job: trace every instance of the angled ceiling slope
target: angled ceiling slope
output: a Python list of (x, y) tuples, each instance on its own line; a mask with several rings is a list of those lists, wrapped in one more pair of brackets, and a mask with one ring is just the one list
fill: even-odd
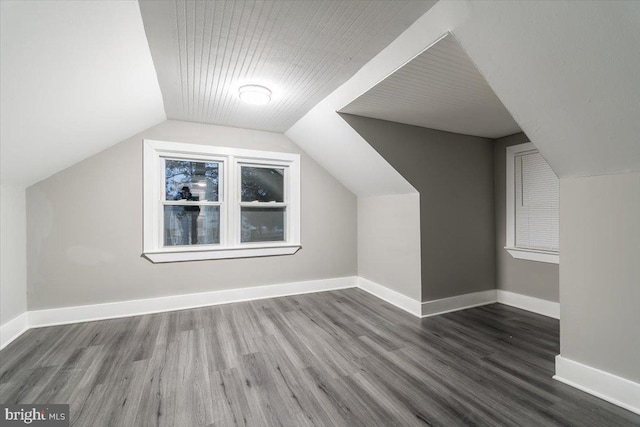
[(2, 1), (1, 6), (0, 91), (1, 95), (0, 120), (2, 124), (0, 140), (2, 184), (26, 187), (166, 119), (156, 75), (137, 3), (125, 1)]
[(366, 142), (336, 113), (417, 55), (447, 32), (451, 32), (470, 57), (519, 126), (536, 145), (559, 178), (621, 173), (640, 170), (640, 86), (637, 79), (640, 74), (640, 2), (572, 1), (537, 2), (475, 1), (440, 1), (343, 85), (324, 99), (287, 131), (288, 136), (358, 196), (373, 196), (406, 192), (407, 186), (398, 175), (379, 173), (381, 161), (369, 149)]
[(640, 1), (554, 1), (526, 2), (474, 1), (467, 4), (469, 9), (453, 33), (526, 134), (536, 144), (558, 177), (590, 176), (635, 171), (640, 171)]
[[(140, 6), (168, 117), (174, 119), (270, 131), (284, 132), (321, 100), (343, 83), (431, 7), (436, 1), (247, 1), (221, 1), (213, 2), (173, 0), (169, 1), (141, 1)], [(264, 85), (273, 90), (272, 102), (267, 106), (258, 107), (242, 104), (238, 98), (237, 87), (249, 83)]]
[(521, 130), (452, 34), (447, 34), (434, 44), (343, 108), (341, 112), (463, 134), (492, 138), (496, 138), (516, 133)]

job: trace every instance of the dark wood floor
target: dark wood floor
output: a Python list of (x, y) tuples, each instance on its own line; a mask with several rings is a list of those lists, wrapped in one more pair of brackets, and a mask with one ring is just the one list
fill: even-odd
[(345, 426), (440, 425), (607, 426), (640, 425), (640, 417), (553, 380), (554, 356), (559, 353), (558, 321), (497, 304), (419, 320), (362, 291), (352, 289), (166, 313), (30, 330), (0, 353), (0, 401), (4, 403), (70, 403), (73, 426), (175, 426), (228, 425)]

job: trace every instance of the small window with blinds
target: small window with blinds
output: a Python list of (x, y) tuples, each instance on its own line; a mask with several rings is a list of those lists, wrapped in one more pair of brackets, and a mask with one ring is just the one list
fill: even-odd
[(516, 258), (536, 261), (558, 263), (559, 259), (559, 182), (553, 171), (532, 143), (528, 143), (507, 148), (507, 240), (505, 249)]

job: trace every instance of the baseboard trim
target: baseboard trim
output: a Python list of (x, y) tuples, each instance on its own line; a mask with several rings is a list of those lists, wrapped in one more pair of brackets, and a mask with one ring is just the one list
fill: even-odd
[(203, 307), (238, 302), (335, 290), (356, 287), (356, 277), (347, 277), (288, 283), (208, 292), (110, 303), (30, 311), (29, 316), (29, 326), (33, 328), (133, 316)]
[[(30, 328), (58, 325), (148, 314), (238, 302), (343, 289), (357, 287), (417, 317), (427, 317), (498, 302), (559, 319), (559, 304), (506, 291), (490, 290), (420, 303), (420, 302), (362, 277), (346, 277), (262, 286), (156, 298), (25, 312), (0, 326), (0, 349), (4, 348)], [(556, 358), (556, 374), (554, 379), (640, 415), (640, 384), (563, 357), (559, 354)]]
[(640, 415), (640, 384), (612, 374), (580, 363), (563, 357), (559, 354), (556, 358), (556, 374), (552, 377), (554, 379), (635, 413)]
[(549, 301), (512, 292), (501, 290), (497, 290), (497, 302), (503, 304), (557, 319), (560, 319), (560, 303)]
[(423, 302), (421, 305), (421, 317), (428, 317), (466, 309), (494, 303), (496, 302), (496, 290), (494, 289), (451, 297)]
[(496, 290), (490, 290), (466, 294), (458, 296), (425, 302), (421, 302), (399, 293), (375, 282), (358, 276), (357, 281), (358, 285), (357, 287), (401, 309), (419, 318), (432, 316), (479, 306), (494, 303), (496, 302)]
[(11, 320), (0, 326), (0, 350), (5, 347), (29, 329), (28, 316), (28, 312), (24, 312)]
[(397, 292), (375, 282), (361, 277), (357, 277), (357, 287), (413, 315), (419, 317), (421, 316), (421, 305), (420, 301), (415, 300), (403, 294)]
[[(425, 302), (421, 302), (370, 280), (356, 276), (345, 277), (279, 284), (154, 298), (41, 310), (28, 311), (1, 326), (0, 333), (0, 349), (5, 347), (28, 329), (33, 328), (134, 316), (246, 301), (343, 289), (357, 287), (417, 317), (428, 317), (498, 302), (553, 317), (559, 316), (559, 304), (505, 291), (489, 290)], [(557, 308), (548, 308), (557, 304)]]

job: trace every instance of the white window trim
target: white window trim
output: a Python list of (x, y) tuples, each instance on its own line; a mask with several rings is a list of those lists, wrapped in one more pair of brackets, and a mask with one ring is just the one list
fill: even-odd
[[(143, 140), (143, 256), (155, 263), (287, 255), (295, 254), (301, 247), (300, 240), (300, 155), (296, 154), (242, 149), (152, 140)], [(159, 205), (164, 193), (163, 182), (158, 178), (162, 176), (161, 159), (164, 157), (195, 159), (213, 159), (222, 163), (222, 174), (223, 188), (220, 193), (221, 210), (220, 214), (221, 222), (234, 222), (228, 227), (221, 226), (221, 245), (206, 245), (171, 247), (162, 247), (161, 217)], [(227, 194), (227, 188), (235, 188), (224, 183), (239, 179), (239, 164), (282, 166), (286, 168), (285, 186), (287, 213), (285, 231), (285, 241), (277, 242), (239, 243), (239, 237), (225, 234), (231, 227), (239, 229), (238, 218), (233, 218), (230, 212), (239, 212), (240, 201), (238, 194)], [(241, 205), (252, 205), (250, 202)]]
[(559, 253), (552, 251), (546, 251), (518, 248), (516, 247), (515, 236), (515, 182), (514, 178), (515, 170), (515, 156), (524, 152), (537, 150), (537, 147), (532, 143), (526, 143), (507, 147), (506, 152), (506, 240), (505, 249), (513, 258), (548, 263), (559, 264)]

